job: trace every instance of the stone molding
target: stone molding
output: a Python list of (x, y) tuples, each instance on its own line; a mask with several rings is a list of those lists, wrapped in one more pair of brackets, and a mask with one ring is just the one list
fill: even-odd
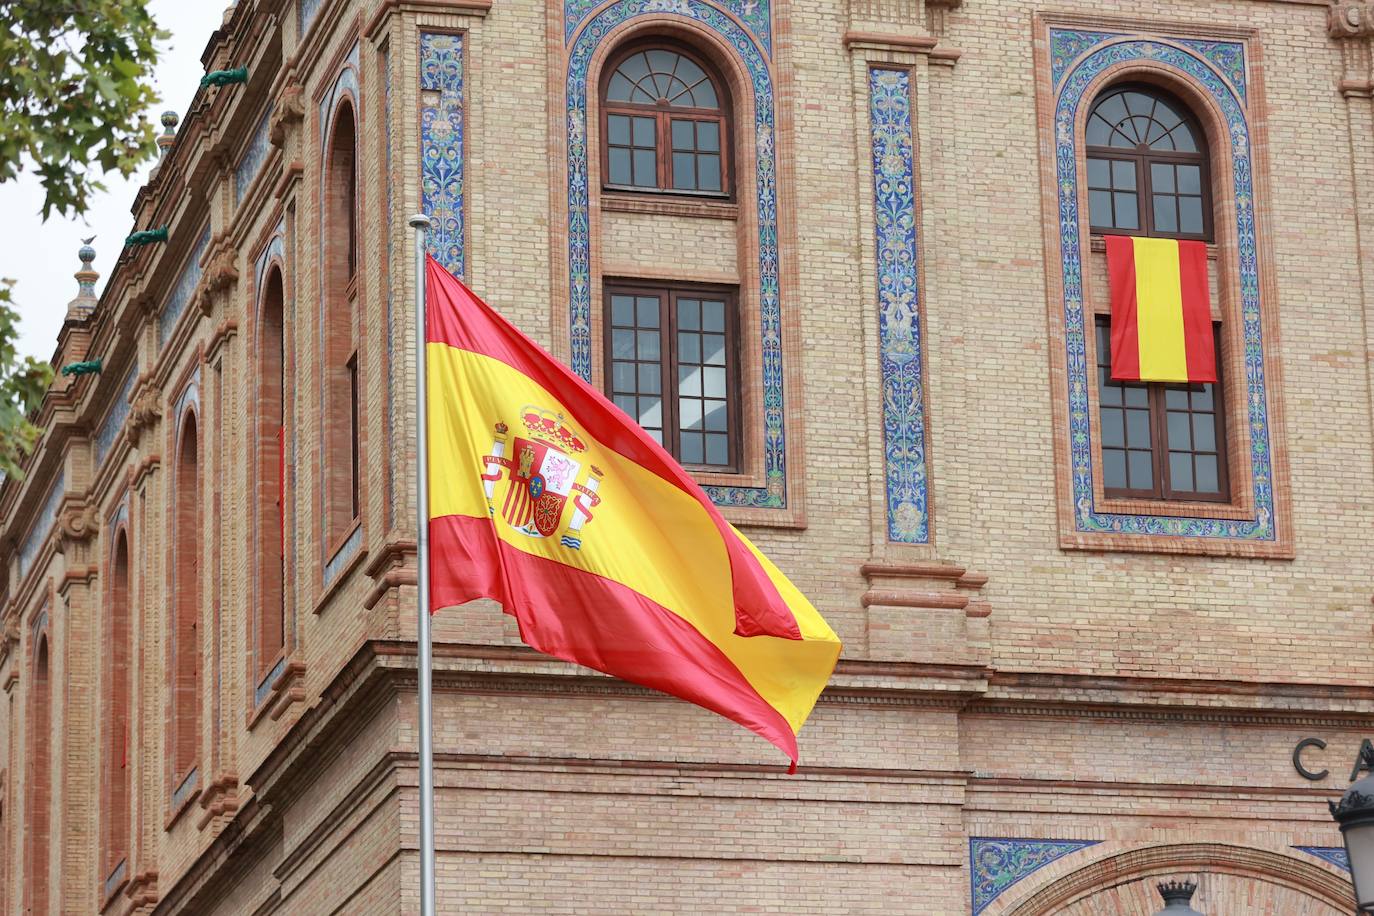
[(1338, 40), (1355, 39), (1367, 40), (1374, 35), (1374, 3), (1369, 0), (1336, 0), (1328, 7), (1327, 30), (1328, 37)]

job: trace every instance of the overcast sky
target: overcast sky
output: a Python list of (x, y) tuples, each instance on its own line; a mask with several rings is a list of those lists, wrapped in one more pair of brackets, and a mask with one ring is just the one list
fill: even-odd
[[(45, 223), (40, 216), (44, 193), (36, 176), (28, 169), (13, 181), (0, 183), (0, 277), (17, 280), (14, 294), (22, 317), (19, 350), (46, 360), (52, 356), (67, 304), (78, 290), (72, 275), (81, 266), (76, 254), (83, 238), (95, 235), (96, 268), (102, 275), (96, 289), (101, 290), (125, 238), (133, 230), (131, 210), (135, 194), (147, 177), (150, 165), (127, 181), (114, 174), (106, 178), (107, 192), (93, 197), (85, 219), (53, 216)], [(150, 115), (160, 131), (159, 114), (166, 109), (183, 113), (195, 94), (203, 69), (199, 59), (212, 31), (219, 26), (226, 3), (213, 0), (150, 0), (149, 7), (159, 26), (172, 33), (153, 77), (162, 102)]]

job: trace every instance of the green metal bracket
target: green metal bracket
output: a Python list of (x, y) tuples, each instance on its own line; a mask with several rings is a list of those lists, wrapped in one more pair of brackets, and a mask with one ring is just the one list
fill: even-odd
[(212, 71), (206, 74), (200, 79), (200, 86), (204, 87), (212, 85), (222, 86), (234, 83), (244, 84), (248, 79), (248, 68), (244, 66), (234, 69)]
[(132, 233), (125, 241), (126, 246), (141, 246), (160, 242), (164, 243), (168, 241), (168, 226), (152, 230), (145, 230)]
[(89, 374), (99, 374), (102, 370), (102, 361), (98, 359), (81, 362), (75, 362), (62, 367), (61, 374), (65, 376), (77, 376)]

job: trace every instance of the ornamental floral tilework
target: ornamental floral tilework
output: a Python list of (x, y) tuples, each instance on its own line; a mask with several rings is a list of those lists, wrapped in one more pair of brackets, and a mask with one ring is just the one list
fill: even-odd
[(1293, 846), (1293, 848), (1321, 859), (1347, 872), (1351, 870), (1347, 849), (1340, 847)]
[[(1063, 304), (1069, 403), (1069, 432), (1076, 531), (1257, 541), (1275, 541), (1273, 475), (1261, 322), (1250, 130), (1244, 105), (1244, 48), (1227, 42), (1180, 43), (1118, 35), (1055, 29), (1050, 32), (1051, 63), (1055, 84), (1055, 150), (1064, 296)], [(1088, 85), (1107, 68), (1125, 61), (1149, 60), (1172, 69), (1210, 95), (1222, 111), (1229, 135), (1234, 178), (1247, 428), (1255, 515), (1247, 520), (1103, 513), (1095, 506), (1091, 459), (1093, 451), (1088, 392), (1091, 376), (1086, 354), (1082, 239), (1077, 174), (1079, 140), (1073, 130)]]
[(95, 466), (99, 467), (103, 463), (131, 410), (130, 396), (138, 373), (138, 366), (135, 361), (128, 371), (117, 395), (99, 429), (95, 441)]
[(869, 72), (870, 110), (875, 223), (879, 338), (888, 538), (893, 542), (929, 543), (923, 404), (923, 371), (915, 216), (916, 211), (909, 70), (876, 67)]
[(422, 95), (421, 131), (422, 159), (422, 208), (434, 222), (428, 237), (429, 252), (455, 275), (462, 276), (465, 271), (464, 243), (463, 104), (463, 36), (450, 34), (422, 33), (420, 37), (420, 75)]
[[(718, 5), (743, 24), (759, 43), (765, 54), (771, 56), (771, 37), (770, 0), (723, 0)], [(564, 15), (565, 42), (570, 41), (578, 26), (595, 10), (603, 4), (606, 0), (565, 0)], [(688, 4), (682, 0), (657, 0), (650, 12), (676, 12), (691, 16)]]
[(977, 916), (1007, 889), (1050, 863), (1079, 850), (1096, 845), (1098, 841), (1071, 841), (1036, 839), (985, 838), (970, 838), (971, 903), (973, 916)]
[(203, 270), (201, 261), (208, 247), (210, 239), (210, 227), (208, 223), (202, 231), (179, 275), (172, 289), (171, 294), (161, 310), (158, 320), (158, 348), (165, 346), (180, 317), (189, 303), (200, 280)]
[[(587, 125), (587, 100), (589, 65), (598, 45), (613, 28), (637, 16), (651, 15), (683, 17), (714, 30), (735, 50), (750, 76), (754, 93), (755, 171), (760, 286), (759, 290), (764, 422), (763, 427), (765, 483), (764, 487), (708, 486), (703, 488), (716, 505), (780, 510), (786, 506), (784, 405), (779, 278), (776, 166), (773, 87), (766, 51), (732, 13), (702, 0), (618, 0), (600, 8), (571, 38), (566, 86), (568, 137), (568, 214), (571, 368), (585, 379), (591, 379), (591, 294)], [(569, 0), (564, 19), (577, 15), (576, 0)]]
[(240, 202), (245, 192), (259, 173), (270, 149), (269, 136), (269, 126), (272, 109), (268, 107), (262, 114), (255, 128), (248, 146), (235, 170), (234, 181), (234, 196), (235, 204)]

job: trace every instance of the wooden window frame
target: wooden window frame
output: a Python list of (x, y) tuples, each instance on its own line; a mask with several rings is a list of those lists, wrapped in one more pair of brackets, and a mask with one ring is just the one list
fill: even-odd
[(744, 439), (740, 425), (742, 393), (739, 386), (739, 339), (738, 290), (732, 287), (708, 284), (682, 283), (665, 284), (630, 280), (606, 281), (603, 298), (604, 307), (603, 336), (605, 390), (607, 398), (613, 398), (612, 299), (612, 295), (656, 296), (659, 300), (660, 353), (664, 446), (675, 459), (681, 461), (680, 433), (678, 414), (678, 392), (677, 299), (682, 298), (719, 298), (725, 301), (726, 379), (729, 462), (724, 465), (700, 464), (682, 464), (691, 472), (705, 474), (737, 474), (744, 465), (743, 455)]
[[(1226, 405), (1226, 390), (1223, 371), (1221, 322), (1215, 320), (1212, 324), (1217, 370), (1217, 381), (1213, 385), (1218, 492), (1214, 493), (1173, 489), (1170, 479), (1167, 394), (1169, 390), (1193, 387), (1182, 383), (1143, 382), (1148, 392), (1153, 489), (1107, 487), (1104, 472), (1103, 493), (1109, 499), (1142, 499), (1175, 502), (1212, 502), (1230, 505), (1233, 500), (1230, 484)], [(1110, 329), (1110, 315), (1100, 314), (1095, 316), (1094, 331), (1099, 327)], [(1098, 364), (1093, 367), (1094, 377), (1101, 367), (1101, 353), (1098, 353)], [(1102, 409), (1099, 390), (1098, 420), (1100, 425)], [(1100, 440), (1098, 445), (1099, 455), (1104, 450)]]
[[(1159, 97), (1168, 102), (1192, 132), (1199, 149), (1197, 153), (1157, 151), (1141, 145), (1134, 151), (1119, 147), (1085, 145), (1085, 160), (1098, 159), (1133, 163), (1136, 175), (1136, 196), (1140, 227), (1133, 230), (1090, 224), (1091, 234), (1134, 234), (1157, 238), (1169, 238), (1210, 242), (1214, 241), (1214, 209), (1211, 184), (1210, 149), (1205, 132), (1189, 107), (1174, 95), (1151, 85), (1128, 83), (1110, 86), (1097, 95), (1088, 111), (1089, 120), (1098, 106), (1110, 96), (1123, 91), (1135, 91)], [(1154, 223), (1152, 172), (1151, 163), (1200, 166), (1200, 183), (1203, 223), (1203, 233), (1162, 232), (1156, 229)]]
[[(717, 67), (687, 44), (659, 38), (654, 41), (633, 43), (622, 49), (602, 69), (599, 88), (600, 153), (602, 190), (616, 193), (672, 195), (734, 202), (735, 198), (733, 158), (733, 109), (728, 86)], [(654, 50), (663, 50), (684, 56), (700, 67), (712, 84), (719, 104), (717, 109), (692, 108), (607, 101), (610, 80), (621, 64), (634, 55)], [(675, 118), (697, 121), (713, 121), (718, 124), (721, 168), (721, 191), (672, 188), (672, 150), (671, 121)], [(653, 116), (655, 120), (657, 187), (611, 184), (610, 179), (609, 144), (609, 117), (614, 114), (636, 117)]]

